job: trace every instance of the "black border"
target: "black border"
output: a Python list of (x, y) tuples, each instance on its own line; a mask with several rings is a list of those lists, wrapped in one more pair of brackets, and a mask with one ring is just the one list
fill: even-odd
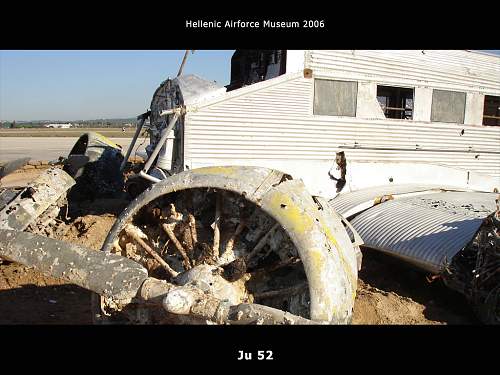
[[(5, 37), (0, 39), (0, 48), (5, 49), (234, 49), (272, 49), (276, 48), (299, 49), (484, 49), (500, 49), (495, 4), (485, 8), (479, 4), (463, 7), (456, 3), (440, 3), (354, 2), (337, 2), (327, 5), (311, 4), (311, 12), (289, 4), (286, 9), (273, 13), (268, 4), (239, 2), (255, 11), (259, 6), (264, 10), (253, 16), (232, 14), (220, 15), (217, 10), (232, 10), (235, 6), (212, 5), (210, 12), (203, 15), (200, 11), (187, 13), (190, 4), (113, 4), (101, 3), (97, 5), (86, 2), (74, 8), (40, 3), (27, 5), (10, 3), (12, 9), (3, 15), (1, 23)], [(229, 19), (251, 21), (269, 19), (279, 21), (325, 20), (324, 28), (247, 29), (186, 28), (185, 20), (218, 20), (223, 22)], [(292, 16), (292, 9), (299, 13)], [(198, 10), (198, 4), (191, 7)]]
[[(418, 3), (395, 4), (395, 11), (389, 11), (390, 3), (366, 3), (316, 5), (316, 15), (276, 16), (267, 15), (266, 3), (240, 3), (249, 7), (263, 9), (259, 16), (215, 16), (178, 14), (178, 10), (192, 5), (165, 3), (161, 5), (131, 4), (98, 5), (87, 3), (50, 5), (44, 2), (35, 4), (19, 4), (19, 9), (11, 8), (1, 17), (4, 37), (0, 39), (0, 49), (211, 49), (268, 48), (308, 49), (312, 48), (383, 49), (499, 49), (497, 12), (493, 6), (460, 6), (456, 3), (442, 5)], [(257, 363), (269, 368), (274, 365), (294, 367), (301, 363), (310, 371), (318, 371), (326, 365), (328, 372), (369, 370), (384, 372), (394, 367), (398, 372), (447, 370), (452, 363), (475, 363), (477, 372), (485, 362), (493, 362), (494, 339), (498, 337), (498, 327), (484, 326), (362, 326), (282, 327), (162, 327), (36, 326), (0, 326), (0, 343), (4, 361), (18, 360), (20, 364), (45, 365), (49, 369), (58, 368), (65, 358), (73, 362), (72, 370), (104, 371), (103, 366), (114, 370), (134, 367), (146, 371), (170, 372), (174, 367), (184, 371), (198, 365), (214, 371), (235, 369)], [(224, 20), (228, 17), (248, 20), (267, 18), (286, 20), (325, 19), (328, 26), (321, 30), (231, 30), (185, 30), (185, 18)], [(239, 349), (250, 351), (274, 350), (274, 361), (237, 361), (236, 356)], [(298, 4), (299, 12), (307, 12), (314, 4)], [(461, 14), (451, 11), (458, 8), (463, 9)], [(214, 3), (210, 12), (218, 11)]]
[[(412, 359), (412, 366), (422, 366), (430, 360), (449, 361), (451, 354), (455, 360), (481, 362), (482, 358), (494, 359), (493, 354), (496, 350), (493, 339), (498, 338), (498, 327), (488, 326), (299, 326), (292, 327), (276, 326), (57, 326), (0, 326), (3, 358), (7, 355), (19, 356), (27, 353), (20, 348), (28, 349), (35, 355), (59, 352), (58, 357), (62, 353), (77, 353), (98, 359), (111, 360), (118, 355), (125, 359), (161, 367), (164, 360), (191, 365), (195, 362), (205, 363), (226, 362), (233, 364), (267, 363), (293, 363), (299, 360), (304, 362), (312, 361), (315, 365), (338, 362), (349, 365), (349, 357), (356, 356), (361, 360), (350, 363), (354, 367), (362, 366), (364, 361), (377, 358), (387, 364), (394, 359)], [(258, 350), (273, 351), (273, 361), (256, 360)], [(254, 353), (252, 361), (237, 361), (239, 350)]]
[[(307, 366), (311, 372), (329, 366), (331, 372), (368, 370), (379, 371), (398, 369), (398, 363), (404, 364), (399, 369), (400, 373), (419, 370), (436, 372), (440, 367), (450, 373), (452, 364), (474, 363), (476, 372), (490, 362), (494, 363), (494, 354), (497, 349), (494, 339), (498, 337), (498, 327), (486, 326), (299, 326), (292, 327), (273, 326), (49, 326), (0, 326), (2, 358), (11, 360), (25, 358), (23, 363), (28, 364), (36, 357), (56, 367), (67, 358), (79, 357), (75, 371), (87, 366), (95, 366), (94, 371), (102, 364), (113, 370), (133, 366), (143, 367), (144, 371), (164, 371), (170, 373), (173, 368), (188, 370), (198, 365), (214, 371), (258, 364), (264, 367), (285, 366), (295, 368), (299, 363)], [(258, 350), (273, 352), (273, 360), (257, 360)], [(237, 360), (240, 350), (253, 353), (253, 359), (244, 361)], [(32, 358), (28, 362), (26, 356)]]

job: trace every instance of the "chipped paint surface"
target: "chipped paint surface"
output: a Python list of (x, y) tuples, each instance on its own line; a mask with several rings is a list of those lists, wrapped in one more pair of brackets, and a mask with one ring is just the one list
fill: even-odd
[(287, 195), (275, 190), (276, 191), (269, 192), (268, 204), (269, 202), (269, 209), (274, 211), (280, 216), (282, 220), (287, 222), (289, 227), (295, 232), (303, 234), (312, 229), (313, 221), (310, 217), (306, 215), (304, 209), (298, 206), (291, 196)]
[(203, 174), (220, 175), (222, 174), (226, 176), (235, 176), (238, 172), (237, 168), (236, 168), (232, 166), (213, 166), (215, 167), (210, 167), (204, 168), (203, 173)]
[(110, 139), (99, 133), (95, 132), (95, 137), (101, 142), (106, 145), (110, 146), (114, 148), (121, 148), (120, 146), (110, 140)]
[(81, 246), (29, 233), (10, 230), (0, 229), (0, 256), (13, 261), (32, 267), (45, 274), (65, 279), (74, 284), (99, 294), (105, 295), (117, 301), (127, 301), (136, 296), (141, 285), (147, 277), (147, 272), (142, 266), (133, 261), (121, 256), (90, 250)]
[(355, 251), (341, 222), (329, 209), (319, 209), (318, 205), (307, 193), (303, 184), (300, 180), (287, 181), (280, 185), (280, 189), (271, 190), (262, 200), (263, 207), (268, 207), (270, 213), (283, 225), (298, 248), (304, 265), (307, 271), (311, 297), (311, 311), (316, 304), (317, 315), (311, 316), (313, 320), (335, 321), (339, 323), (347, 323), (350, 319), (357, 283), (357, 271)]

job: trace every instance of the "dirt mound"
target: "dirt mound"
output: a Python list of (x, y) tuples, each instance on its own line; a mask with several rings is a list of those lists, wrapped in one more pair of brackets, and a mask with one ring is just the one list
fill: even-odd
[[(0, 264), (0, 324), (91, 324), (90, 292), (82, 288), (69, 284), (64, 280), (46, 276), (28, 267), (16, 263), (4, 262)], [(101, 215), (87, 215), (76, 219), (70, 225), (64, 236), (57, 238), (65, 241), (80, 244), (95, 250), (100, 250), (106, 236), (116, 219), (111, 213)]]
[(59, 239), (69, 242), (79, 244), (95, 250), (100, 250), (105, 239), (116, 219), (116, 216), (109, 214), (105, 214), (100, 216), (94, 215), (87, 215), (82, 217), (78, 217), (72, 224), (68, 231), (61, 237)]
[(387, 292), (368, 285), (361, 280), (358, 284), (357, 298), (355, 302), (353, 321), (354, 324), (437, 324), (437, 322), (426, 319), (423, 312), (426, 307), (408, 298), (402, 297), (392, 292)]
[(16, 263), (2, 263), (0, 267), (0, 324), (91, 324), (90, 294), (87, 290), (68, 284), (62, 280), (42, 275), (32, 269)]
[(426, 274), (420, 272), (390, 257), (369, 249), (365, 249), (362, 269), (359, 274), (357, 294), (354, 309), (353, 324), (479, 324), (470, 307), (463, 296), (449, 289), (439, 280), (429, 282)]

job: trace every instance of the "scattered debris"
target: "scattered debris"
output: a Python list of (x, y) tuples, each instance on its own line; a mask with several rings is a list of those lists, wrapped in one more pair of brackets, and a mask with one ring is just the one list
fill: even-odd
[(490, 324), (500, 324), (500, 218), (499, 197), (496, 201), (497, 209), (486, 218), (471, 242), (457, 255), (453, 258), (450, 264), (443, 273), (443, 277), (447, 285), (464, 294), (471, 303), (479, 318), (484, 322)]
[(53, 228), (57, 227), (56, 219), (61, 208), (66, 205), (66, 193), (76, 182), (65, 172), (57, 168), (50, 168), (43, 172), (32, 182), (22, 189), (17, 189), (1, 192), (3, 202), (0, 214), (0, 228), (17, 230), (21, 231), (27, 228), (35, 233), (44, 232), (48, 235), (52, 235)]
[(120, 169), (123, 158), (120, 147), (98, 133), (90, 132), (82, 135), (70, 152), (68, 157), (65, 161), (64, 170), (77, 181), (76, 185), (69, 193), (71, 199), (76, 200), (115, 197), (123, 191), (124, 183), (124, 177)]

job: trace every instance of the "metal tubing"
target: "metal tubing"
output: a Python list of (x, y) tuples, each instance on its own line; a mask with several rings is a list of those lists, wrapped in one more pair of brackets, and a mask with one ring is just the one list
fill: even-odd
[(326, 324), (328, 322), (314, 321), (281, 310), (258, 304), (245, 304), (231, 305), (226, 301), (221, 300), (210, 294), (205, 293), (204, 291), (193, 286), (183, 286), (179, 287), (170, 287), (164, 296), (162, 306), (168, 313), (180, 315), (188, 315), (215, 322), (221, 324), (254, 324), (277, 325), (289, 325), (298, 324), (303, 325)]
[(136, 131), (132, 140), (131, 144), (130, 144), (125, 157), (120, 167), (120, 171), (123, 171), (129, 158), (134, 146), (146, 120), (147, 116), (141, 116), (140, 115), (141, 119), (137, 126)]
[(129, 223), (125, 229), (125, 233), (141, 246), (144, 250), (158, 262), (172, 277), (176, 277), (179, 273), (173, 270), (167, 262), (152, 248), (141, 238), (141, 233), (139, 229)]
[(163, 110), (162, 113), (161, 111), (159, 115), (161, 116), (170, 115), (168, 114), (173, 114), (175, 111), (175, 109), (170, 109), (168, 110)]
[(150, 156), (144, 167), (143, 172), (147, 173), (167, 139), (169, 134), (172, 130), (176, 123), (179, 117), (179, 112), (175, 112), (174, 116), (170, 122), (165, 130), (163, 135)]
[(177, 77), (179, 77), (181, 75), (186, 62), (189, 51), (190, 50), (186, 50), (186, 51), (183, 58), (181, 65), (178, 72)]
[(140, 171), (139, 174), (142, 177), (154, 183), (160, 182), (161, 180), (148, 174), (143, 171)]

